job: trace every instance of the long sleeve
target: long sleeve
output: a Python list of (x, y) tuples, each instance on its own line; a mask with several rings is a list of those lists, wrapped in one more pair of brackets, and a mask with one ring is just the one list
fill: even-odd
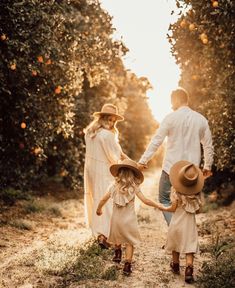
[(139, 161), (139, 163), (143, 164), (147, 164), (148, 162), (153, 156), (163, 142), (165, 138), (168, 134), (168, 126), (167, 119), (165, 118), (158, 129), (156, 133), (151, 140), (147, 148), (142, 156)]
[(120, 144), (116, 141), (115, 136), (113, 133), (108, 131), (102, 138), (101, 136), (101, 144), (107, 157), (107, 158), (111, 164), (117, 163), (120, 160), (122, 151)]
[(201, 140), (202, 146), (203, 146), (204, 160), (204, 169), (211, 170), (211, 167), (213, 163), (214, 150), (213, 148), (211, 132), (207, 120), (206, 123), (204, 134)]

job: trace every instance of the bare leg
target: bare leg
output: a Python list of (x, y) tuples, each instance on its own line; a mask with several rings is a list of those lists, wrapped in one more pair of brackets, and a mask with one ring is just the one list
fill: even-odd
[(178, 252), (174, 251), (172, 251), (172, 259), (173, 263), (179, 263), (179, 258), (180, 254)]
[(123, 270), (124, 275), (130, 276), (128, 275), (130, 275), (132, 271), (131, 267), (132, 257), (133, 259), (134, 246), (130, 244), (126, 244), (126, 248), (125, 255), (126, 256), (125, 263)]
[(186, 254), (186, 261), (185, 278), (185, 282), (190, 283), (192, 283), (194, 281), (193, 272), (193, 265), (194, 255), (193, 253), (190, 253)]
[(180, 273), (179, 260), (180, 253), (176, 252), (177, 251), (172, 251), (172, 263), (171, 261), (170, 266), (171, 268), (173, 273), (178, 274)]
[(131, 263), (132, 261), (134, 249), (133, 245), (129, 244), (126, 244), (126, 250), (125, 252), (126, 260), (124, 260)]
[(186, 255), (186, 266), (193, 266), (194, 256), (194, 254), (193, 253), (189, 253), (187, 254)]

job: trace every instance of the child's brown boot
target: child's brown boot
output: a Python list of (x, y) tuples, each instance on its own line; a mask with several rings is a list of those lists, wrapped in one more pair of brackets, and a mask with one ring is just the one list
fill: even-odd
[(127, 276), (128, 276), (132, 273), (131, 264), (130, 262), (125, 262), (123, 270), (123, 274)]
[(116, 250), (115, 248), (115, 254), (112, 260), (117, 263), (120, 263), (121, 261), (122, 256), (122, 252), (121, 248), (117, 248)]
[(99, 235), (97, 239), (99, 245), (101, 249), (108, 249), (110, 246), (108, 242), (107, 241), (107, 237), (106, 237), (103, 235)]
[(174, 274), (180, 274), (179, 263), (174, 263), (173, 260), (170, 264), (171, 269)]
[(190, 265), (186, 267), (185, 272), (185, 282), (188, 283), (192, 283), (194, 281), (193, 272), (193, 267), (194, 266)]

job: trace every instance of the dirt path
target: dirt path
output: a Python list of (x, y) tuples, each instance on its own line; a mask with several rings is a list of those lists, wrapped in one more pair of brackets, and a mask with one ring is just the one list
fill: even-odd
[[(17, 225), (2, 225), (0, 228), (0, 288), (39, 288), (68, 287), (72, 288), (79, 287), (83, 288), (94, 287), (125, 287), (154, 288), (160, 287), (169, 288), (196, 287), (193, 285), (188, 285), (184, 283), (184, 266), (185, 260), (181, 259), (181, 276), (174, 276), (169, 269), (170, 256), (165, 254), (164, 249), (160, 248), (164, 245), (166, 239), (167, 227), (161, 212), (138, 202), (136, 204), (142, 241), (141, 245), (135, 249), (133, 268), (133, 272), (131, 277), (124, 277), (121, 272), (121, 264), (118, 279), (114, 281), (94, 280), (88, 280), (66, 286), (62, 286), (63, 278), (57, 274), (66, 267), (70, 267), (76, 262), (79, 252), (80, 247), (91, 237), (90, 232), (84, 227), (83, 218), (83, 199), (63, 199), (59, 201), (52, 198), (43, 197), (37, 200), (40, 205), (44, 205), (46, 209), (39, 213), (23, 214), (17, 219), (19, 223), (27, 222), (30, 227), (28, 231), (13, 227)], [(142, 188), (143, 193), (153, 199), (157, 198), (157, 185), (161, 171), (156, 172), (148, 172)], [(198, 257), (195, 262), (195, 274), (203, 257)], [(59, 211), (61, 215), (50, 214), (49, 211)], [(21, 203), (21, 208), (27, 204)]]

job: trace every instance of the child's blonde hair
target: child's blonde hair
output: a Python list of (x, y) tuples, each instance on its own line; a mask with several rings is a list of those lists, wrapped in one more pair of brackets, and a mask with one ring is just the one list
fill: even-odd
[(134, 192), (135, 188), (139, 186), (141, 182), (140, 179), (137, 178), (132, 170), (124, 167), (119, 169), (117, 176), (115, 179), (116, 181), (116, 185), (118, 189), (118, 191), (122, 194), (127, 194), (130, 192)]
[[(100, 115), (99, 117), (94, 119), (84, 130), (84, 133), (88, 135), (92, 138), (94, 138), (97, 134), (100, 129), (103, 128), (110, 130), (108, 121), (109, 121), (109, 119), (110, 115)], [(118, 131), (116, 127), (116, 121), (112, 130), (111, 128), (111, 131), (115, 133), (117, 138), (118, 136)]]

